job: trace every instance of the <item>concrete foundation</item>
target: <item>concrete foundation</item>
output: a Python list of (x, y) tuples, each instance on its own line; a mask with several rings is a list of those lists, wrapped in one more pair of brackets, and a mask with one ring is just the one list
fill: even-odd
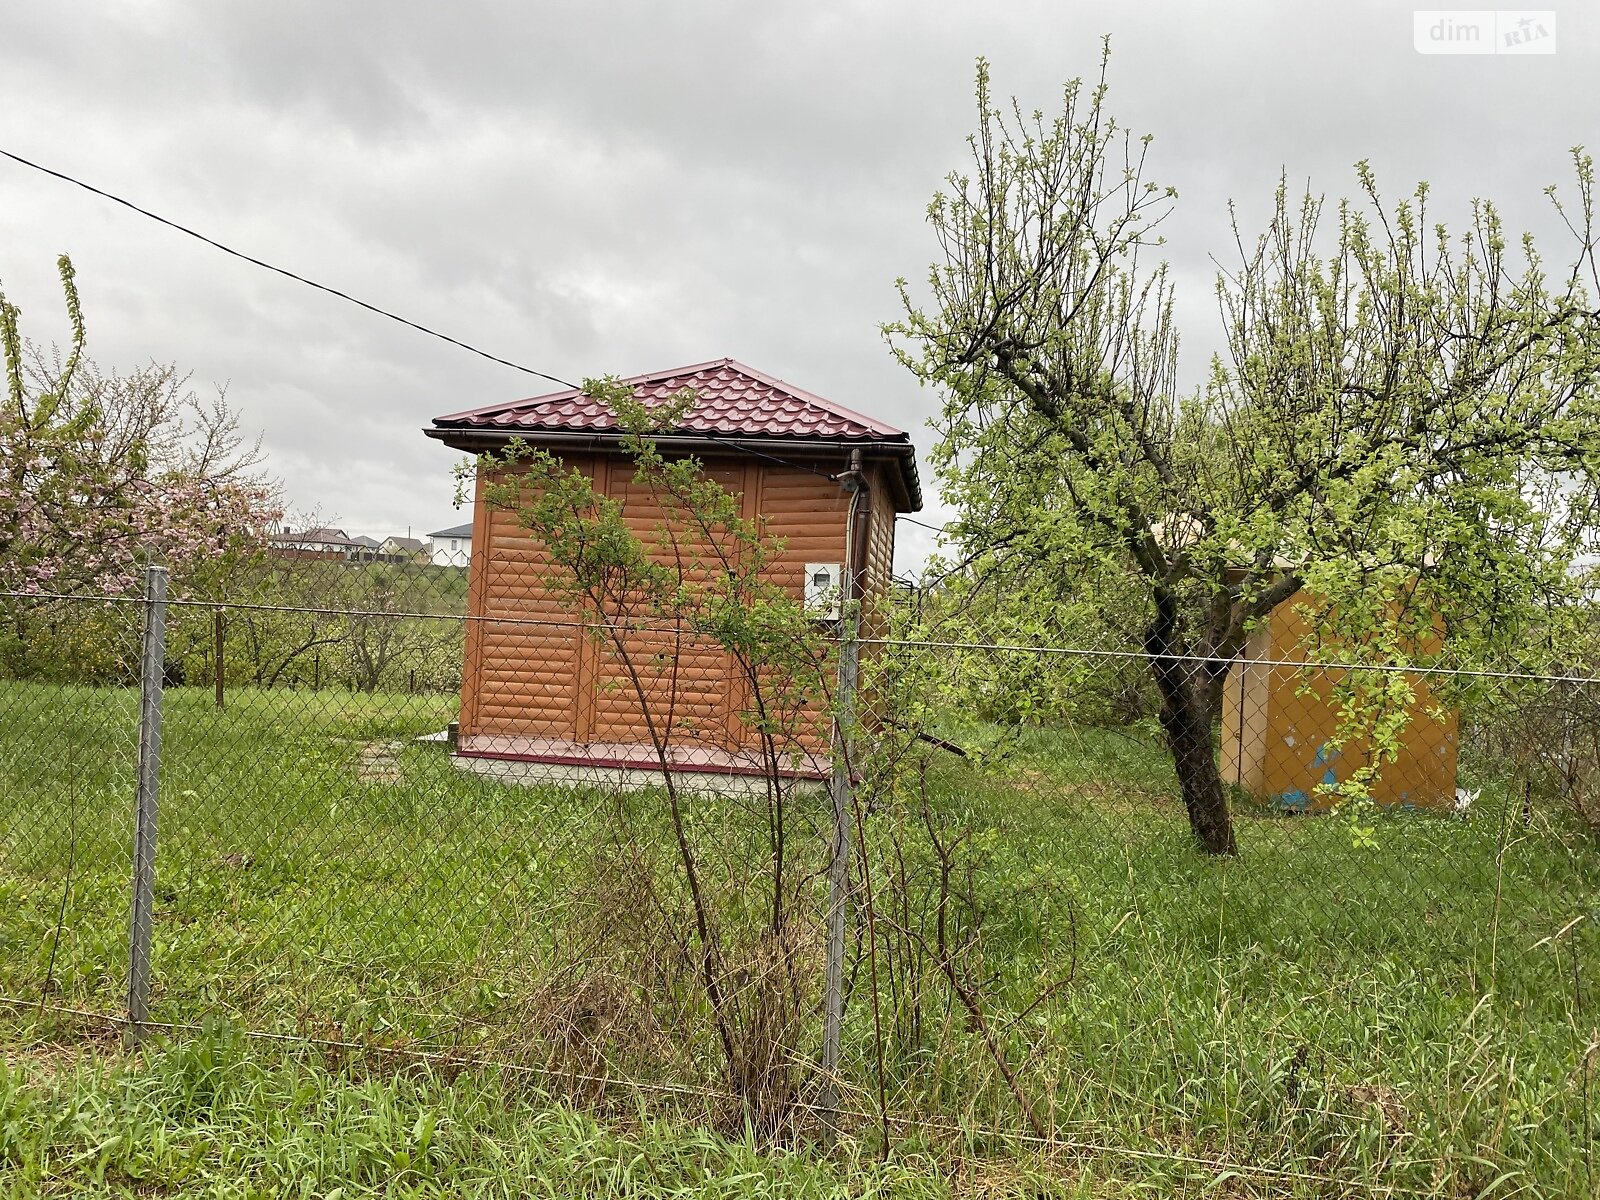
[[(455, 754), (450, 761), (458, 768), (494, 780), (527, 785), (548, 785), (606, 790), (640, 791), (664, 786), (659, 767), (586, 764), (466, 754)], [(674, 770), (669, 772), (674, 786), (684, 793), (710, 796), (765, 797), (770, 782), (765, 775), (697, 770)], [(782, 781), (789, 793), (824, 794), (828, 785), (825, 780), (808, 776), (785, 776)]]

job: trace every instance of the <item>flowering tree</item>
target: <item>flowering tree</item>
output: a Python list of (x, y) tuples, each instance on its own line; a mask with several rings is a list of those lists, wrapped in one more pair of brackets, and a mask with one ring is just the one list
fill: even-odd
[[(1052, 118), (993, 103), (981, 64), (971, 174), (954, 174), (928, 211), (940, 248), (923, 304), (902, 283), (907, 315), (888, 331), (904, 364), (946, 396), (935, 463), (961, 514), (954, 541), (978, 568), (1026, 561), (1061, 582), (1112, 577), (1136, 636), (1117, 648), (1144, 653), (1194, 837), (1208, 853), (1233, 854), (1236, 840), (1213, 741), (1224, 676), (1257, 622), (1295, 595), (1314, 597), (1329, 654), (1403, 666), (1432, 643), (1465, 668), (1504, 651), (1575, 592), (1574, 564), (1593, 549), (1593, 515), (1600, 500), (1600, 322), (1591, 158), (1576, 151), (1577, 204), (1551, 197), (1572, 235), (1570, 257), (1548, 267), (1529, 240), (1511, 240), (1491, 204), (1474, 202), (1468, 226), (1454, 237), (1431, 219), (1425, 185), (1398, 203), (1383, 196), (1366, 165), (1358, 166), (1359, 200), (1340, 202), (1331, 221), (1319, 196), (1294, 199), (1280, 186), (1265, 232), (1237, 238), (1238, 262), (1217, 281), (1227, 348), (1200, 389), (1179, 389), (1171, 285), (1165, 266), (1148, 262), (1175, 194), (1146, 177), (1147, 139), (1130, 138), (1105, 109), (1106, 86), (1068, 85), (1062, 111)], [(1367, 694), (1345, 698), (1388, 751), (1411, 699), (1404, 674), (1368, 672)]]
[(153, 364), (125, 376), (101, 370), (84, 356), (85, 329), (71, 261), (63, 255), (58, 262), (72, 334), (68, 353), (43, 352), (20, 336), (17, 310), (0, 292), (0, 346), (4, 357), (7, 395), (0, 421), (0, 585), (16, 639), (27, 641), (24, 597), (122, 593), (131, 587), (146, 560), (168, 565), (178, 579), (200, 585), (264, 544), (265, 534), (280, 514), (277, 485), (262, 474), (259, 445), (246, 442), (223, 393), (207, 403), (193, 394), (174, 367)]

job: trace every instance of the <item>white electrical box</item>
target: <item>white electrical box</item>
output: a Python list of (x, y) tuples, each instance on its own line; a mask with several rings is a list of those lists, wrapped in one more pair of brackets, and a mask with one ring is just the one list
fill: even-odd
[(806, 563), (805, 568), (804, 603), (808, 615), (817, 620), (838, 620), (840, 616), (840, 607), (843, 579), (842, 565), (835, 563)]

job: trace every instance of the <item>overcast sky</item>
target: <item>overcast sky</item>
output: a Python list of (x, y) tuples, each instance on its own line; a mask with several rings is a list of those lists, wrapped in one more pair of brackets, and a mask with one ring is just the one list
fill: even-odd
[[(1353, 191), (1353, 162), (1369, 158), (1390, 194), (1429, 179), (1441, 217), (1458, 219), (1471, 195), (1495, 198), (1513, 228), (1531, 228), (1555, 254), (1559, 240), (1541, 188), (1571, 182), (1570, 146), (1600, 146), (1600, 8), (1559, 8), (1554, 56), (1422, 56), (1412, 46), (1412, 7), (1391, 2), (906, 2), (381, 3), (17, 3), (0, 1), (0, 146), (95, 184), (249, 252), (559, 377), (634, 373), (729, 356), (909, 429), (925, 450), (935, 403), (887, 354), (877, 326), (898, 314), (894, 279), (923, 275), (935, 249), (923, 213), (943, 175), (964, 163), (975, 57), (990, 58), (996, 91), (1050, 109), (1064, 80), (1096, 70), (1100, 34), (1113, 35), (1110, 107), (1125, 124), (1154, 136), (1150, 174), (1181, 193), (1165, 233), (1179, 282), (1186, 375), (1197, 378), (1218, 339), (1211, 255), (1227, 256), (1229, 198), (1256, 228), (1280, 173), (1334, 196)], [(419, 432), (435, 414), (549, 391), (549, 387), (241, 262), (60, 182), (0, 159), (0, 280), (37, 341), (66, 336), (53, 262), (65, 250), (76, 262), (94, 358), (122, 370), (153, 360), (178, 363), (202, 390), (224, 382), (296, 509), (316, 508), (354, 533), (423, 533), (467, 519), (452, 508), (451, 453)], [(902, 525), (900, 567), (915, 567), (932, 535)]]

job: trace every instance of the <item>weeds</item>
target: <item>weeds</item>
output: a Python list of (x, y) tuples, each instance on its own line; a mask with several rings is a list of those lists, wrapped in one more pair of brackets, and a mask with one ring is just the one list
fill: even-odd
[[(270, 1195), (296, 1169), (333, 1187), (424, 1194), (512, 1192), (497, 1171), (549, 1172), (570, 1153), (592, 1192), (652, 1187), (641, 1145), (668, 1179), (707, 1137), (730, 1178), (749, 1167), (753, 1189), (931, 1194), (1013, 1184), (1046, 1152), (1057, 1189), (1341, 1193), (1359, 1183), (1443, 1195), (1592, 1195), (1599, 877), (1594, 851), (1542, 807), (1525, 820), (1523, 789), (1486, 772), (1470, 818), (1380, 814), (1377, 850), (1354, 850), (1336, 821), (1240, 815), (1238, 861), (1208, 864), (1195, 855), (1157, 748), (1097, 731), (1024, 730), (1008, 760), (984, 769), (935, 753), (925, 799), (879, 796), (861, 818), (858, 857), (872, 875), (877, 920), (856, 929), (843, 1063), (852, 1121), (827, 1167), (747, 1148), (686, 928), (672, 830), (659, 796), (503, 786), (455, 771), (440, 750), (408, 742), (450, 719), (449, 699), (236, 690), (222, 713), (200, 689), (168, 692), (152, 1016), (347, 1043), (352, 1065), (376, 1048), (428, 1052), (426, 1071), (326, 1077), (260, 1043), (219, 1047), (223, 1092), (200, 1058), (157, 1056), (181, 1080), (112, 1061), (8, 1076), (6, 1185), (133, 1190), (135, 1178), (214, 1192), (226, 1161)], [(0, 993), (18, 1000), (0, 1043), (20, 1047), (56, 950), (50, 1008), (118, 1012), (125, 955), (129, 749), (99, 741), (127, 703), (117, 691), (12, 685), (15, 702), (0, 711)], [(740, 886), (770, 845), (764, 805), (685, 799), (684, 826), (715, 881), (708, 901), (740, 952), (759, 955), (771, 897)], [(776, 1134), (805, 1150), (820, 1018), (810, 1003), (754, 1035), (791, 1055), (796, 1119)], [(475, 1151), (452, 1139), (470, 1123), (449, 1099), (427, 1156), (405, 1141), (423, 1109), (414, 1087), (490, 1112)], [(219, 1126), (214, 1097), (237, 1097), (260, 1058), (271, 1088), (306, 1088), (308, 1108), (275, 1091), (257, 1132), (239, 1108)], [(398, 784), (362, 779), (361, 747), (400, 740)], [(545, 1122), (578, 1122), (554, 1159), (541, 1158), (502, 1112), (547, 1133)], [(74, 868), (65, 920), (58, 921), (70, 841), (61, 804), (77, 778)], [(398, 1110), (380, 1137), (354, 1115), (369, 1087)], [(806, 837), (827, 826), (826, 800), (797, 798), (789, 817)], [(993, 1050), (999, 1049), (1046, 1136), (1029, 1136)], [(595, 1175), (614, 1152), (638, 1160), (630, 1177)], [(762, 977), (762, 962), (729, 956), (731, 978)], [(949, 979), (945, 960), (984, 1013), (981, 1028)], [(316, 1141), (331, 1124), (350, 1145), (342, 1159)], [(982, 746), (985, 728), (944, 731), (963, 745)], [(881, 1150), (887, 1128), (891, 1167), (859, 1167)], [(787, 950), (815, 965), (816, 940)], [(1227, 1171), (1279, 1171), (1271, 1184)]]

